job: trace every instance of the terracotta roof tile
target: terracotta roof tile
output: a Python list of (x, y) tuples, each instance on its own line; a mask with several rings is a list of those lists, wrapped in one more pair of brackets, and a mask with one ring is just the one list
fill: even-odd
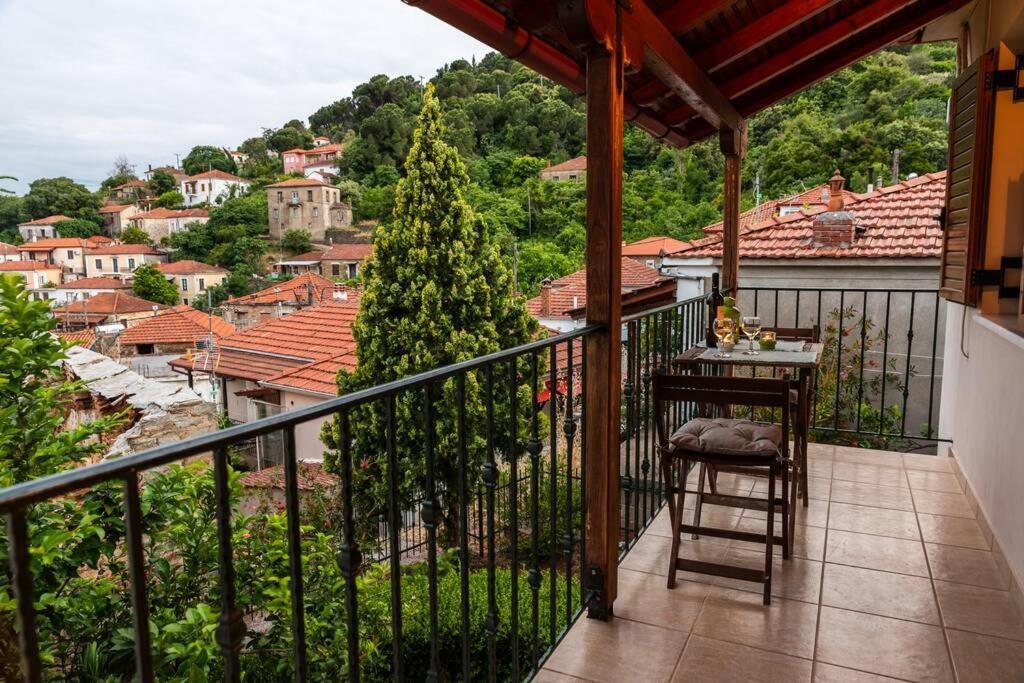
[(104, 292), (91, 297), (87, 300), (75, 302), (53, 309), (58, 317), (63, 313), (75, 313), (86, 312), (92, 315), (110, 315), (122, 313), (152, 312), (154, 305), (159, 310), (165, 310), (167, 306), (136, 297), (124, 292)]
[(32, 251), (51, 251), (58, 248), (82, 248), (89, 246), (87, 242), (80, 238), (48, 238), (21, 245), (18, 249), (23, 252)]
[[(550, 303), (550, 312), (543, 314), (543, 294), (527, 301), (527, 309), (533, 315), (539, 317), (569, 317), (569, 312), (586, 306), (587, 297), (586, 290), (586, 269), (582, 269), (551, 282)], [(621, 262), (622, 294), (656, 286), (672, 279), (661, 275), (658, 271), (639, 263), (628, 257), (622, 257)]]
[(95, 247), (88, 249), (88, 255), (148, 255), (161, 256), (165, 253), (147, 245), (137, 244), (111, 244), (105, 246)]
[[(179, 305), (137, 323), (124, 332), (117, 341), (121, 344), (188, 343), (192, 344), (208, 335), (211, 328), (211, 319), (208, 314), (186, 305)], [(235, 327), (216, 316), (212, 316), (212, 332), (217, 339), (235, 333)]]
[[(297, 475), (298, 490), (311, 490), (315, 488), (331, 487), (338, 485), (339, 481), (337, 477), (323, 469), (321, 462), (298, 462)], [(284, 473), (282, 464), (258, 471), (245, 473), (240, 479), (240, 483), (244, 486), (251, 488), (284, 488)], [(297, 454), (301, 460), (303, 454)]]
[(20, 261), (10, 261), (0, 262), (0, 272), (22, 272), (52, 270), (60, 270), (60, 266), (48, 263), (49, 262), (38, 260), (22, 260)]
[[(813, 239), (814, 218), (827, 209), (823, 206), (753, 225), (740, 236), (740, 258), (937, 258), (941, 251), (941, 230), (938, 218), (946, 197), (946, 171), (940, 171), (867, 193), (853, 195), (845, 201), (844, 209), (853, 215), (858, 234), (852, 245), (846, 246), (816, 246)], [(691, 242), (671, 255), (676, 258), (696, 258), (717, 257), (721, 255), (721, 235), (713, 235)]]
[(212, 169), (212, 170), (187, 177), (186, 180), (189, 181), (204, 179), (218, 179), (231, 182), (248, 184), (250, 181), (244, 178), (216, 169)]
[(239, 297), (233, 297), (227, 300), (226, 304), (274, 304), (280, 302), (288, 302), (305, 301), (308, 292), (307, 285), (312, 285), (314, 292), (314, 300), (319, 301), (323, 300), (327, 297), (326, 290), (334, 291), (335, 283), (331, 280), (315, 273), (305, 273), (287, 281), (275, 284), (263, 290)]
[(329, 184), (316, 179), (308, 178), (292, 178), (284, 181), (272, 184), (266, 186), (266, 188), (308, 187), (318, 186), (329, 187), (334, 187)]
[[(249, 353), (242, 351), (226, 350), (222, 349), (219, 354), (215, 370), (216, 376), (257, 381), (279, 374), (285, 370), (305, 365), (308, 361)], [(189, 370), (200, 370), (202, 366), (199, 357), (181, 357), (168, 362), (171, 366)]]
[(135, 215), (131, 219), (160, 219), (183, 218), (208, 218), (208, 212), (203, 209), (191, 209), (175, 210), (162, 207), (158, 207), (149, 211)]
[(578, 171), (585, 171), (587, 167), (587, 156), (580, 156), (561, 163), (542, 169), (542, 172), (549, 172)]
[(286, 371), (278, 375), (264, 380), (264, 384), (327, 396), (337, 396), (337, 388), (336, 379), (339, 369), (354, 370), (357, 363), (354, 342), (350, 348), (343, 353), (328, 359)]
[(108, 204), (103, 206), (98, 210), (100, 214), (109, 213), (120, 213), (128, 209), (136, 208), (133, 204)]
[(184, 274), (207, 273), (228, 273), (227, 269), (193, 260), (182, 260), (169, 263), (161, 263), (156, 265), (157, 269), (164, 274)]
[(120, 279), (111, 277), (89, 277), (68, 281), (61, 285), (58, 289), (69, 289), (73, 290), (82, 289), (109, 289), (113, 290), (126, 289), (131, 289), (131, 285)]
[(28, 225), (32, 226), (39, 225), (52, 225), (64, 221), (71, 220), (71, 218), (62, 214), (58, 214), (18, 224), (21, 225)]
[(315, 362), (334, 357), (354, 349), (354, 340), (351, 328), (358, 312), (359, 300), (358, 292), (353, 292), (347, 301), (328, 301), (264, 323), (225, 338), (222, 343), (223, 348), (302, 359)]
[(372, 251), (372, 244), (366, 243), (345, 243), (343, 244), (334, 244), (325, 250), (315, 250), (289, 258), (282, 259), (283, 262), (298, 261), (362, 260), (368, 258)]
[(622, 256), (636, 257), (659, 256), (663, 253), (670, 253), (684, 246), (685, 242), (670, 237), (658, 236), (651, 236), (622, 246)]
[(88, 349), (94, 343), (96, 335), (94, 329), (88, 328), (83, 330), (72, 332), (62, 332), (57, 334), (60, 338), (74, 345), (82, 346)]
[[(782, 207), (794, 207), (809, 208), (826, 206), (828, 199), (829, 184), (825, 183), (800, 193), (775, 199), (768, 200), (740, 214), (740, 227), (741, 231), (777, 216)], [(723, 223), (720, 221), (702, 228), (706, 234), (718, 233), (722, 231)], [(856, 197), (855, 193), (844, 190), (844, 201), (850, 201)]]

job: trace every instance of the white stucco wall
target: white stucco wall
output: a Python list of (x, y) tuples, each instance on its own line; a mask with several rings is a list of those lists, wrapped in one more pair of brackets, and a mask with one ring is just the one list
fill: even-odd
[[(329, 418), (325, 417), (298, 425), (295, 432), (296, 436), (296, 450), (298, 459), (306, 461), (323, 461), (324, 446), (320, 438), (321, 427)], [(283, 411), (291, 411), (326, 401), (328, 397), (313, 396), (295, 392), (281, 391), (281, 403)]]
[(953, 452), (1020, 586), (1024, 586), (1024, 480), (1024, 444), (1020, 431), (1024, 416), (1024, 336), (1006, 329), (972, 309), (967, 309), (951, 302), (946, 329), (947, 356), (940, 422), (940, 436), (951, 439)]

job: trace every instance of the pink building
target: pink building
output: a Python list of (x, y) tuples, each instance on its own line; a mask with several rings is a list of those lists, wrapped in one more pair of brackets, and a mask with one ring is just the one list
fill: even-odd
[(282, 153), (283, 167), (285, 174), (298, 173), (305, 173), (307, 166), (318, 166), (323, 167), (324, 164), (330, 164), (336, 167), (337, 160), (341, 152), (341, 144), (322, 144), (310, 150), (306, 150), (295, 148)]

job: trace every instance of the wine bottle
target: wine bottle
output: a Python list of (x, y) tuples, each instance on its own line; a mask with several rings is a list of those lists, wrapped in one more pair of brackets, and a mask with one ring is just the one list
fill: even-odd
[(712, 283), (711, 290), (706, 297), (707, 309), (707, 319), (706, 344), (708, 348), (717, 348), (717, 339), (714, 333), (714, 321), (719, 315), (720, 311), (724, 304), (724, 298), (720, 290), (720, 281), (718, 272), (712, 273)]

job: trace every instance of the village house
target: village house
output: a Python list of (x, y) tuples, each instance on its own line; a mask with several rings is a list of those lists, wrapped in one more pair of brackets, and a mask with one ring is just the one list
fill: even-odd
[(108, 195), (109, 199), (118, 202), (129, 202), (134, 203), (150, 197), (152, 193), (145, 181), (138, 179), (132, 179), (120, 185), (111, 188)]
[(311, 235), (313, 242), (326, 242), (328, 230), (346, 228), (352, 225), (352, 210), (350, 205), (341, 201), (339, 189), (319, 180), (295, 178), (266, 186), (271, 239), (280, 240), (285, 231), (292, 229), (307, 230)]
[(0, 242), (0, 262), (13, 261), (18, 261), (22, 260), (21, 252), (19, 250), (17, 246), (8, 243)]
[(136, 269), (145, 263), (159, 264), (167, 261), (167, 254), (148, 245), (128, 244), (116, 244), (88, 249), (85, 256), (86, 277), (113, 277), (129, 280)]
[[(751, 226), (776, 218), (784, 217), (805, 210), (810, 210), (827, 206), (831, 195), (830, 185), (826, 182), (799, 193), (763, 201), (739, 214), (739, 227), (742, 232)], [(707, 235), (718, 234), (722, 232), (723, 223), (720, 221), (704, 227), (703, 232)], [(856, 198), (856, 194), (844, 188), (842, 192), (844, 201), (850, 201)], [(875, 191), (875, 186), (869, 186), (868, 191)]]
[(128, 227), (130, 219), (137, 215), (140, 211), (139, 207), (135, 204), (125, 204), (109, 203), (99, 209), (99, 213), (103, 221), (103, 230), (107, 235), (116, 236), (120, 235), (125, 228)]
[(584, 181), (586, 176), (587, 162), (586, 156), (580, 156), (558, 164), (549, 166), (540, 171), (539, 176), (542, 180), (557, 181)]
[(27, 243), (18, 248), (24, 260), (44, 261), (59, 268), (64, 275), (63, 280), (69, 280), (86, 275), (85, 253), (91, 248), (97, 248), (113, 242), (107, 237), (95, 236), (86, 239), (76, 238), (46, 238), (33, 242)]
[(71, 331), (108, 325), (119, 325), (126, 328), (140, 320), (152, 316), (158, 311), (167, 309), (167, 306), (143, 299), (123, 291), (101, 293), (91, 297), (53, 308), (53, 315), (61, 331)]
[(313, 171), (326, 171), (334, 175), (338, 173), (337, 162), (342, 150), (341, 145), (328, 142), (317, 146), (310, 150), (305, 150), (296, 148), (282, 152), (283, 168), (285, 174), (301, 173), (308, 176)]
[(349, 295), (349, 289), (315, 273), (307, 273), (283, 282), (277, 283), (263, 290), (242, 296), (230, 298), (221, 305), (224, 318), (242, 331), (271, 319), (285, 316), (323, 301), (335, 299), (343, 299)]
[[(324, 297), (324, 301), (279, 319), (273, 319), (221, 339), (215, 363), (205, 365), (203, 354), (191, 354), (171, 361), (170, 365), (180, 372), (196, 377), (212, 374), (220, 381), (222, 409), (233, 422), (245, 422), (324, 401), (337, 395), (335, 378), (339, 369), (353, 369), (356, 363), (355, 344), (351, 328), (359, 308), (359, 291), (345, 290), (345, 298)], [(324, 447), (318, 435), (325, 418), (304, 424), (296, 429), (296, 448), (300, 460), (322, 460)], [(262, 453), (260, 466), (280, 464), (279, 453)], [(271, 439), (260, 440), (260, 449), (273, 452)]]
[(62, 273), (60, 268), (45, 261), (31, 260), (24, 260), (20, 261), (6, 261), (0, 262), (0, 274), (12, 274), (20, 276), (25, 282), (26, 289), (30, 290), (34, 298), (46, 300), (50, 299), (51, 288), (60, 283)]
[(194, 206), (202, 204), (215, 205), (221, 204), (225, 199), (242, 194), (250, 187), (251, 181), (217, 169), (213, 169), (202, 173), (187, 177), (179, 182), (179, 190), (184, 198), (186, 206)]
[(320, 148), (325, 146), (331, 144), (331, 140), (328, 136), (324, 136), (320, 135), (313, 138), (313, 144), (315, 148)]
[[(586, 268), (557, 279), (543, 281), (539, 295), (527, 301), (527, 310), (545, 327), (556, 332), (569, 332), (585, 323), (587, 301), (586, 284)], [(621, 260), (621, 291), (623, 312), (633, 312), (675, 301), (675, 285), (672, 278), (662, 276), (658, 271), (624, 256)]]
[(365, 243), (332, 244), (326, 249), (318, 249), (289, 258), (284, 258), (274, 264), (274, 271), (284, 274), (295, 275), (312, 272), (326, 277), (352, 279), (358, 277), (363, 264), (372, 252), (372, 244)]
[(110, 277), (82, 277), (67, 281), (50, 290), (50, 299), (57, 305), (62, 305), (72, 302), (88, 299), (99, 294), (119, 292), (130, 292), (132, 285), (121, 279)]
[(157, 265), (157, 269), (173, 282), (179, 293), (179, 302), (186, 305), (195, 300), (206, 296), (207, 288), (216, 285), (220, 285), (227, 277), (228, 271), (221, 267), (192, 260), (183, 260), (169, 263), (164, 263)]
[(243, 164), (249, 159), (249, 155), (245, 153), (238, 150), (227, 150), (228, 155), (230, 156), (238, 168)]
[[(176, 358), (206, 341), (212, 335), (215, 342), (235, 332), (235, 327), (224, 321), (218, 316), (198, 310), (187, 305), (179, 305), (160, 311), (153, 315), (139, 320), (117, 338), (117, 343), (121, 358), (136, 356), (172, 356)], [(165, 366), (171, 358), (167, 358), (160, 364)], [(152, 373), (147, 371), (147, 376)]]
[(71, 220), (71, 218), (62, 214), (58, 214), (25, 222), (18, 225), (18, 229), (23, 241), (27, 243), (57, 237), (56, 224), (67, 220)]
[(188, 174), (177, 168), (169, 166), (163, 166), (154, 168), (150, 165), (146, 171), (145, 174), (148, 180), (152, 179), (154, 174), (158, 172), (164, 172), (173, 177), (176, 183), (180, 185), (182, 181), (188, 178)]
[(209, 213), (204, 209), (197, 208), (185, 209), (171, 209), (160, 207), (134, 215), (131, 219), (131, 224), (145, 232), (154, 243), (158, 243), (164, 238), (176, 233), (184, 231), (190, 223), (206, 223), (209, 219)]
[(630, 258), (649, 267), (660, 270), (664, 256), (686, 246), (686, 242), (669, 237), (653, 236), (627, 244), (623, 241), (622, 250), (622, 256)]

